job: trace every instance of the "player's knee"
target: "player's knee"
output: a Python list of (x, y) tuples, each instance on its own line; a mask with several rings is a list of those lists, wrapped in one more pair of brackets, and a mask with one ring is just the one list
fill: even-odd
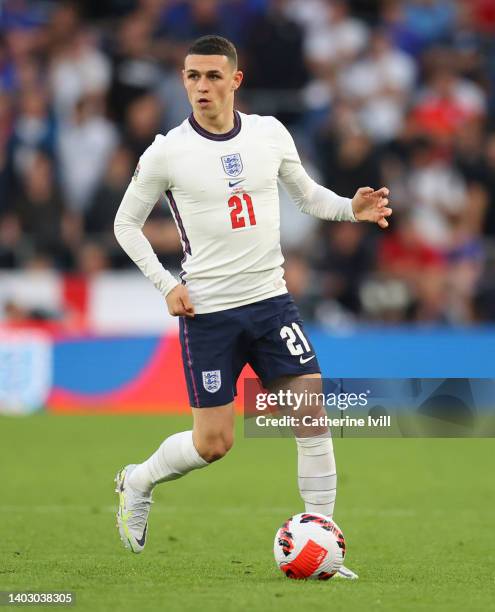
[(219, 434), (221, 435), (210, 436), (199, 441), (199, 445), (198, 452), (204, 460), (210, 463), (218, 460), (224, 457), (233, 446), (233, 434)]
[(229, 449), (225, 444), (221, 443), (216, 443), (205, 447), (200, 453), (203, 459), (209, 463), (222, 459), (227, 453)]

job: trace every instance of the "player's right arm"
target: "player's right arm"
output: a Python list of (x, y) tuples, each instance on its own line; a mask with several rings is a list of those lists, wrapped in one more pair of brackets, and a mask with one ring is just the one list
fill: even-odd
[(125, 193), (115, 218), (114, 229), (117, 240), (123, 249), (136, 264), (147, 278), (149, 278), (166, 299), (170, 314), (176, 315), (194, 316), (194, 310), (190, 301), (187, 290), (173, 275), (162, 266), (142, 230), (145, 222), (162, 193), (169, 188), (169, 179), (167, 175), (167, 166), (165, 154), (164, 137), (159, 135), (141, 157), (133, 177)]

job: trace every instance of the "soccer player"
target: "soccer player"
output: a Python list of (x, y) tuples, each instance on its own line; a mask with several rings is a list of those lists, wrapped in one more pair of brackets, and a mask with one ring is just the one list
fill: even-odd
[[(388, 204), (388, 189), (359, 188), (351, 201), (313, 182), (302, 166), (291, 135), (275, 117), (243, 114), (234, 109), (234, 96), (244, 77), (238, 68), (236, 50), (230, 41), (218, 36), (204, 36), (192, 44), (184, 61), (183, 80), (193, 112), (184, 122), (164, 136), (158, 135), (142, 156), (115, 218), (115, 234), (122, 247), (165, 298), (170, 315), (178, 316), (184, 369), (193, 417), (193, 429), (169, 436), (149, 459), (140, 464), (130, 464), (118, 472), (116, 479), (119, 504), (117, 523), (124, 546), (139, 554), (145, 545), (153, 487), (160, 483), (180, 478), (192, 470), (205, 468), (226, 454), (233, 444), (235, 386), (243, 366), (249, 362), (266, 389), (295, 389), (303, 376), (321, 386), (320, 367), (296, 306), (287, 290), (283, 275), (279, 228), (279, 205), (277, 181), (281, 181), (300, 210), (321, 219), (352, 222), (369, 220), (386, 229), (392, 211)], [(318, 512), (332, 517), (336, 493), (336, 472), (332, 441), (326, 429), (312, 436), (296, 435), (299, 489), (307, 512)], [(162, 192), (166, 197), (176, 221), (184, 252), (180, 282), (161, 265), (141, 229)], [(344, 567), (340, 575), (351, 579), (358, 576)]]

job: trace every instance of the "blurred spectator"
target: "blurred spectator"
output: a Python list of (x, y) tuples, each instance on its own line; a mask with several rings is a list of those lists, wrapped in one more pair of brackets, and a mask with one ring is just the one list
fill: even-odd
[(472, 321), (474, 317), (472, 306), (473, 301), (483, 270), (484, 259), (482, 243), (478, 235), (471, 233), (470, 227), (460, 218), (453, 222), (452, 235), (452, 242), (447, 254), (449, 262), (448, 280), (449, 298), (447, 312), (450, 321), (454, 323), (467, 323)]
[(415, 57), (420, 53), (423, 43), (420, 33), (414, 31), (410, 23), (407, 22), (405, 12), (405, 3), (401, 0), (384, 0), (382, 4), (381, 13), (381, 26), (386, 32), (389, 38), (393, 43), (395, 47)]
[(17, 107), (18, 113), (13, 128), (10, 144), (10, 154), (12, 158), (12, 166), (15, 177), (21, 178), (39, 150), (52, 157), (55, 153), (55, 140), (56, 136), (55, 123), (49, 111), (48, 100), (44, 90), (25, 90), (20, 93)]
[(84, 28), (80, 22), (78, 11), (75, 5), (63, 4), (55, 13), (52, 23), (52, 41), (50, 75), (50, 83), (52, 91), (54, 109), (60, 119), (65, 120), (70, 120), (76, 106), (82, 98), (91, 96), (103, 97), (108, 89), (110, 81), (110, 64), (108, 59), (98, 48), (96, 38)]
[(251, 23), (245, 49), (246, 65), (246, 87), (254, 89), (285, 90), (300, 88), (307, 81), (307, 73), (304, 64), (302, 51), (303, 37), (303, 31), (297, 24), (286, 17), (284, 11), (286, 4), (286, 0), (270, 0), (268, 10), (265, 15), (260, 15)]
[(134, 156), (135, 165), (141, 155), (145, 150), (153, 141), (157, 133), (160, 133), (162, 122), (160, 101), (155, 95), (147, 94), (136, 99), (128, 105), (124, 130), (124, 143)]
[(311, 67), (324, 64), (338, 65), (339, 69), (343, 69), (348, 64), (353, 61), (364, 48), (367, 42), (368, 34), (366, 25), (361, 21), (355, 19), (350, 15), (348, 4), (345, 0), (336, 0), (326, 3), (325, 10), (318, 21), (310, 24), (306, 31), (304, 43), (305, 55)]
[(108, 160), (118, 141), (118, 134), (113, 124), (103, 117), (99, 109), (91, 97), (79, 99), (70, 122), (65, 125), (58, 138), (58, 155), (61, 183), (68, 207), (74, 212), (83, 213), (90, 204), (90, 200), (96, 190), (105, 170)]
[(427, 245), (446, 251), (451, 245), (451, 224), (464, 216), (468, 207), (467, 190), (465, 182), (460, 174), (446, 162), (441, 153), (434, 145), (426, 140), (418, 140), (413, 147), (410, 160), (410, 169), (406, 178), (406, 187), (413, 225)]
[(8, 199), (9, 173), (8, 160), (8, 144), (10, 140), (12, 131), (13, 117), (11, 99), (7, 94), (2, 94), (0, 90), (0, 215), (9, 208)]
[[(336, 101), (336, 97), (338, 93), (337, 80), (338, 76), (335, 67), (327, 64), (319, 66), (313, 70), (312, 78), (305, 87), (302, 92), (302, 98), (305, 109), (304, 122), (306, 135), (314, 142), (315, 135), (332, 110), (332, 106)], [(311, 147), (311, 142), (306, 144)]]
[(79, 32), (82, 25), (82, 18), (81, 14), (80, 3), (73, 0), (66, 0), (52, 4), (52, 11), (46, 29), (47, 42), (50, 53), (56, 53), (61, 50), (70, 46), (72, 42)]
[(408, 55), (397, 49), (393, 48), (387, 35), (382, 31), (377, 31), (372, 35), (367, 52), (347, 70), (343, 72), (340, 81), (345, 97), (353, 101), (357, 106), (361, 123), (369, 135), (376, 141), (385, 141), (394, 137), (401, 129), (409, 97), (415, 81), (416, 69), (414, 62)]
[(112, 117), (120, 124), (123, 124), (130, 104), (138, 98), (153, 91), (159, 86), (161, 71), (157, 60), (152, 53), (152, 41), (153, 23), (148, 20), (145, 15), (138, 13), (133, 13), (123, 19), (118, 32), (117, 44), (112, 59), (112, 80), (109, 97), (109, 104)]
[(454, 57), (457, 70), (462, 75), (481, 82), (484, 80), (485, 60), (485, 42), (482, 34), (476, 21), (476, 2), (461, 2), (457, 4), (457, 15), (455, 27), (450, 33), (449, 40), (452, 49), (455, 53)]
[(434, 138), (439, 142), (450, 144), (458, 128), (472, 119), (483, 116), (486, 110), (486, 97), (482, 89), (472, 81), (460, 78), (449, 64), (449, 55), (442, 52), (436, 52), (430, 56), (431, 67), (429, 77), (425, 87), (421, 92), (417, 103), (413, 111), (413, 116), (418, 134)]
[(454, 159), (456, 166), (463, 175), (467, 182), (475, 181), (481, 182), (484, 175), (484, 162), (485, 158), (484, 151), (484, 125), (482, 121), (475, 119), (464, 124), (458, 128), (455, 135), (454, 150)]
[(37, 54), (41, 50), (42, 42), (42, 38), (40, 35), (40, 29), (30, 24), (22, 23), (15, 21), (0, 30), (4, 33), (7, 52), (7, 57), (4, 61), (6, 65), (10, 67), (12, 78), (10, 81), (10, 86), (17, 87), (17, 67)]
[(402, 213), (396, 220), (396, 229), (387, 235), (381, 242), (378, 257), (379, 271), (386, 277), (404, 280), (413, 291), (423, 273), (433, 269), (440, 269), (444, 268), (446, 261), (440, 250), (431, 247), (423, 241), (420, 234), (413, 225), (410, 213)]
[(29, 164), (25, 174), (25, 179), (22, 189), (17, 198), (15, 209), (19, 218), (23, 232), (28, 235), (36, 251), (54, 254), (58, 253), (60, 249), (61, 221), (64, 207), (60, 194), (57, 189), (54, 179), (52, 163), (49, 158), (38, 152)]
[[(441, 300), (445, 298), (446, 286), (445, 282), (446, 261), (440, 250), (430, 246), (422, 239), (421, 234), (412, 222), (412, 217), (410, 213), (403, 214), (396, 219), (395, 225), (397, 229), (383, 239), (378, 252), (378, 269), (381, 280), (375, 286), (375, 296), (370, 293), (371, 286), (367, 287), (368, 295), (364, 296), (367, 308), (375, 314), (382, 314), (386, 310), (389, 320), (398, 316), (398, 310), (402, 310), (401, 316), (407, 319), (424, 320), (438, 320), (445, 305)], [(384, 288), (382, 301), (376, 290), (380, 286)], [(394, 304), (392, 309), (386, 304)]]
[(179, 63), (165, 70), (160, 80), (160, 83), (156, 93), (160, 100), (162, 115), (162, 133), (165, 133), (180, 124), (191, 112), (191, 107), (185, 90), (183, 85), (182, 76), (180, 72), (183, 66), (183, 58), (181, 58)]
[(246, 25), (258, 14), (264, 10), (265, 0), (191, 0), (187, 2), (165, 2), (161, 12), (160, 26), (158, 32), (161, 35), (179, 43), (181, 47), (189, 41), (207, 34), (217, 33), (227, 37), (237, 45), (241, 46), (245, 43), (247, 34)]
[(335, 300), (344, 308), (357, 315), (360, 311), (359, 287), (364, 278), (374, 269), (375, 263), (374, 250), (366, 228), (362, 225), (350, 223), (337, 223), (329, 225), (323, 225), (321, 229), (322, 242), (317, 251), (313, 253), (315, 266), (320, 272), (323, 298)]
[(405, 3), (405, 8), (404, 15), (406, 28), (415, 34), (419, 39), (423, 47), (427, 47), (436, 43), (445, 42), (453, 26), (456, 8), (455, 4), (449, 0), (409, 0)]
[(485, 150), (485, 158), (484, 175), (482, 179), (482, 184), (485, 191), (485, 199), (483, 225), (482, 230), (484, 235), (489, 237), (495, 240), (495, 133), (491, 133), (488, 137)]
[(285, 257), (284, 269), (285, 273), (284, 275), (288, 290), (294, 298), (297, 304), (302, 317), (309, 320), (314, 319), (316, 307), (318, 303), (318, 299), (317, 284), (314, 271), (310, 267), (306, 256), (294, 250), (288, 252)]
[(474, 120), (465, 124), (457, 130), (455, 139), (453, 165), (462, 175), (466, 183), (468, 207), (464, 221), (472, 235), (479, 235), (485, 231), (484, 227), (487, 210), (487, 181), (490, 175), (485, 158), (484, 123), (478, 120)]
[[(21, 94), (24, 92), (40, 90), (46, 98), (50, 90), (46, 85), (46, 76), (43, 64), (35, 56), (31, 56), (23, 61), (18, 62), (16, 68), (16, 93)], [(50, 114), (52, 114), (51, 104), (51, 100), (49, 100)]]
[(78, 251), (77, 262), (77, 271), (84, 276), (89, 277), (96, 276), (110, 267), (110, 262), (107, 251), (102, 244), (94, 242), (85, 242)]
[(298, 23), (304, 30), (306, 35), (310, 31), (316, 29), (323, 22), (327, 20), (329, 4), (328, 0), (306, 0), (304, 3), (297, 0), (290, 0), (285, 4), (284, 11), (288, 18)]
[(0, 31), (0, 90), (6, 92), (15, 90), (16, 80), (15, 67), (10, 58), (6, 41), (3, 37)]
[(104, 235), (109, 234), (113, 240), (113, 226), (117, 209), (129, 184), (135, 165), (135, 160), (131, 150), (120, 145), (112, 154), (102, 181), (93, 197), (89, 206), (85, 213), (85, 229), (88, 234)]
[(182, 2), (172, 3), (162, 20), (162, 32), (174, 39), (180, 41), (188, 41), (215, 32), (226, 32), (222, 25), (222, 18), (223, 8), (218, 0), (193, 0), (190, 2)]
[(348, 133), (346, 137), (341, 137), (331, 130), (321, 133), (317, 141), (317, 150), (325, 185), (337, 193), (352, 198), (358, 186), (370, 186), (376, 189), (380, 187), (380, 171), (377, 157), (377, 153), (369, 139), (363, 132)]
[(0, 269), (13, 269), (21, 265), (21, 256), (22, 234), (21, 226), (18, 217), (13, 212), (0, 216)]
[(472, 4), (475, 6), (473, 8), (475, 16), (475, 21), (477, 26), (483, 33), (492, 34), (495, 32), (495, 6), (492, 0), (473, 0)]

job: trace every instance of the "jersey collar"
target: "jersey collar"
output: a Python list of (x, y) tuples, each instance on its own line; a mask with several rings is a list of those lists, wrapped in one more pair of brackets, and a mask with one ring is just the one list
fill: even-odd
[(234, 126), (228, 133), (218, 134), (210, 132), (201, 127), (194, 117), (192, 112), (188, 119), (191, 126), (198, 134), (205, 138), (216, 141), (224, 141), (229, 140), (233, 138), (238, 135), (241, 129), (241, 119), (240, 115), (238, 111), (234, 110)]

